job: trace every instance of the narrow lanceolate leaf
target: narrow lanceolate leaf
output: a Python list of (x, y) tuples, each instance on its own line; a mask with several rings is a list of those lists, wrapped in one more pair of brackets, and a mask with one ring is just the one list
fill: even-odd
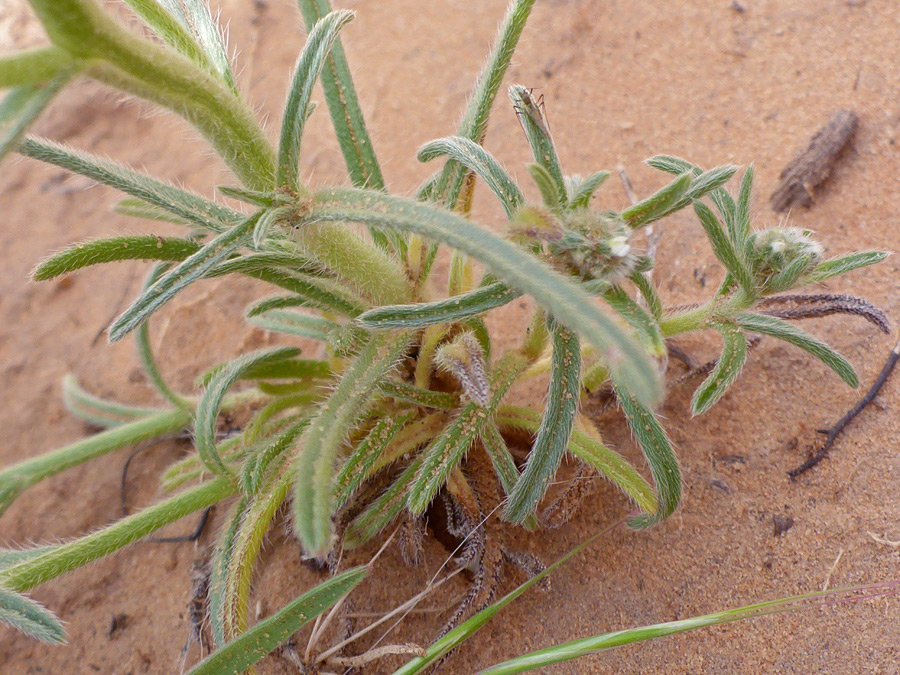
[(233, 495), (237, 489), (230, 481), (223, 479), (213, 479), (146, 508), (101, 529), (69, 542), (50, 548), (41, 555), (0, 571), (0, 585), (16, 591), (25, 591), (112, 553), (145, 536), (196, 511), (201, 510)]
[(556, 182), (549, 172), (543, 165), (536, 163), (528, 163), (526, 167), (533, 181), (541, 194), (542, 201), (545, 206), (554, 211), (560, 211), (566, 204), (560, 201), (560, 194)]
[(735, 319), (738, 324), (746, 330), (775, 337), (794, 345), (808, 352), (817, 358), (839, 375), (843, 381), (853, 388), (857, 387), (859, 383), (857, 374), (851, 364), (842, 356), (826, 344), (820, 341), (793, 325), (774, 317), (750, 313), (741, 313)]
[(335, 390), (312, 420), (300, 443), (302, 448), (295, 471), (294, 519), (297, 532), (307, 551), (313, 555), (320, 555), (330, 548), (332, 531), (334, 462), (348, 432), (368, 408), (377, 385), (393, 368), (405, 352), (412, 338), (407, 332), (373, 335), (342, 376)]
[(51, 46), (8, 54), (0, 55), (0, 89), (11, 89), (31, 85), (37, 85), (51, 80), (63, 72), (73, 69), (74, 65), (72, 57), (64, 50), (55, 46)]
[(422, 455), (417, 455), (407, 467), (376, 500), (349, 524), (344, 534), (342, 545), (348, 549), (358, 547), (376, 535), (395, 519), (400, 514), (407, 502), (407, 495), (421, 465)]
[(224, 38), (205, 0), (155, 0), (161, 5), (193, 35), (206, 60), (210, 64), (212, 72), (217, 73), (232, 89), (236, 89), (236, 84), (229, 60)]
[[(513, 0), (509, 5), (499, 28), (493, 47), (485, 65), (479, 76), (474, 90), (460, 123), (457, 135), (474, 141), (480, 144), (484, 141), (491, 109), (510, 63), (518, 42), (536, 0)], [(437, 178), (431, 191), (431, 199), (442, 203), (449, 209), (456, 208), (468, 171), (456, 161), (448, 161)]]
[(692, 397), (691, 406), (693, 415), (699, 415), (710, 409), (725, 393), (737, 378), (742, 368), (748, 353), (747, 342), (742, 330), (733, 324), (720, 323), (713, 326), (719, 331), (723, 338), (723, 348), (715, 367), (708, 377), (698, 388)]
[(610, 174), (608, 171), (599, 171), (589, 176), (575, 185), (570, 198), (568, 206), (569, 209), (587, 208), (595, 191), (606, 181)]
[(621, 215), (628, 225), (634, 229), (651, 223), (673, 212), (691, 185), (693, 176), (691, 171), (683, 174), (669, 184), (645, 199), (624, 210)]
[(77, 244), (52, 256), (40, 264), (32, 273), (32, 277), (37, 281), (47, 280), (63, 274), (67, 274), (88, 266), (123, 260), (144, 260), (181, 261), (198, 251), (202, 246), (195, 242), (178, 238), (166, 238), (152, 236), (125, 236), (91, 241)]
[(680, 502), (681, 490), (681, 474), (677, 458), (667, 437), (655, 414), (648, 408), (639, 403), (632, 395), (616, 391), (630, 428), (648, 463), (656, 486), (658, 507), (654, 513), (647, 513), (631, 518), (628, 522), (631, 528), (642, 529), (662, 521), (672, 514)]
[(245, 317), (250, 318), (264, 314), (270, 310), (303, 307), (308, 307), (308, 300), (302, 297), (293, 295), (279, 295), (277, 296), (271, 296), (250, 304), (245, 311)]
[(566, 187), (559, 160), (550, 132), (542, 103), (534, 99), (531, 91), (520, 85), (511, 85), (509, 89), (509, 96), (532, 151), (534, 161), (544, 169), (549, 176), (555, 189), (557, 197), (553, 202), (561, 206), (568, 203), (568, 196), (566, 192)]
[(307, 110), (309, 106), (313, 88), (338, 37), (339, 30), (352, 20), (355, 14), (346, 10), (331, 13), (317, 21), (309, 33), (305, 46), (298, 59), (283, 114), (276, 178), (277, 185), (283, 188), (295, 191), (299, 189), (298, 167), (301, 141)]
[(695, 211), (709, 239), (716, 256), (746, 293), (754, 293), (752, 276), (744, 260), (744, 256), (735, 247), (716, 216), (711, 209), (701, 202), (694, 201), (694, 207)]
[(239, 479), (242, 489), (246, 495), (255, 495), (263, 488), (270, 469), (273, 465), (280, 466), (289, 448), (297, 437), (308, 424), (309, 420), (305, 418), (295, 422), (282, 432), (272, 437), (265, 438), (259, 445), (258, 449), (246, 459), (242, 467)]
[(414, 418), (415, 413), (410, 412), (396, 416), (385, 416), (378, 420), (363, 440), (354, 447), (346, 461), (336, 476), (334, 488), (334, 500), (336, 509), (341, 508), (369, 475), (378, 459), (382, 456), (397, 434), (406, 424)]
[[(597, 470), (599, 474), (610, 481), (642, 509), (648, 512), (655, 512), (658, 503), (651, 486), (625, 458), (602, 443), (599, 439), (599, 434), (582, 415), (579, 424), (588, 427), (590, 434), (577, 429), (573, 431), (568, 449), (572, 454)], [(523, 430), (536, 435), (542, 421), (540, 413), (529, 409), (513, 406), (502, 406), (495, 417), (495, 421), (501, 428)]]
[(212, 73), (218, 73), (208, 55), (200, 46), (185, 24), (181, 3), (177, 0), (124, 0), (152, 29), (165, 43), (203, 68)]
[[(341, 43), (337, 39), (327, 57), (325, 66), (321, 73), (322, 85), (332, 120), (353, 186), (382, 190), (385, 185), (364, 120), (352, 80), (348, 63)], [(329, 0), (299, 0), (298, 4), (308, 31), (312, 31), (316, 23), (332, 11)]]
[(752, 164), (746, 169), (742, 178), (732, 227), (729, 232), (730, 237), (739, 251), (746, 251), (750, 238), (751, 205), (752, 189), (754, 177), (754, 168)]
[(81, 387), (74, 376), (68, 375), (64, 377), (62, 391), (64, 404), (69, 412), (92, 425), (104, 428), (110, 428), (159, 414), (164, 411), (158, 408), (135, 406), (123, 404), (96, 396)]
[(192, 669), (187, 675), (239, 675), (287, 641), (297, 630), (335, 604), (361, 582), (368, 571), (368, 567), (357, 567), (340, 574), (320, 584), (293, 601), (270, 617), (261, 621), (214, 653)]
[(378, 307), (363, 313), (356, 319), (362, 326), (369, 329), (416, 328), (436, 324), (458, 322), (507, 304), (521, 295), (520, 291), (511, 289), (502, 282), (496, 282), (481, 288), (443, 300), (427, 303)]
[(205, 275), (210, 278), (234, 273), (247, 274), (252, 272), (283, 268), (293, 272), (318, 272), (320, 268), (317, 264), (305, 257), (285, 252), (264, 252), (266, 253), (247, 254), (233, 257), (219, 264)]
[(659, 400), (661, 389), (656, 369), (641, 346), (621, 328), (616, 321), (595, 306), (590, 297), (571, 281), (558, 274), (520, 248), (480, 228), (460, 216), (429, 205), (375, 192), (338, 188), (318, 193), (307, 217), (310, 221), (321, 220), (344, 222), (357, 222), (414, 233), (449, 244), (481, 262), (494, 274), (510, 286), (531, 295), (561, 323), (579, 334), (596, 347), (609, 364), (613, 380), (651, 406)]
[(486, 406), (471, 402), (463, 407), (459, 414), (426, 449), (422, 451), (423, 462), (410, 489), (407, 504), (410, 511), (415, 514), (423, 513), (445, 482), (450, 473), (457, 465), (473, 442), (479, 435), (483, 427), (526, 365), (525, 359), (512, 352), (499, 362), (491, 378), (491, 396)]
[(70, 72), (65, 71), (48, 82), (23, 85), (9, 92), (0, 104), (0, 161), (4, 158), (6, 154), (17, 149), (23, 136), (31, 125), (62, 88), (69, 80), (71, 76)]
[(220, 648), (225, 645), (228, 639), (226, 635), (226, 614), (229, 609), (227, 593), (227, 578), (233, 556), (234, 545), (238, 530), (247, 510), (249, 501), (248, 497), (244, 496), (236, 501), (229, 511), (229, 517), (221, 532), (210, 561), (210, 571), (208, 612), (213, 640), (216, 646)]
[(700, 167), (680, 158), (670, 156), (660, 155), (646, 160), (647, 164), (660, 170), (677, 175), (690, 171), (695, 177), (693, 185), (682, 206), (687, 206), (691, 199), (698, 199), (708, 193), (727, 225), (731, 228), (735, 216), (736, 206), (732, 197), (721, 185), (729, 179), (736, 171), (736, 167), (728, 166), (720, 167), (704, 172)]
[(222, 460), (217, 451), (216, 444), (216, 422), (222, 401), (227, 391), (244, 372), (259, 365), (287, 359), (299, 353), (298, 349), (290, 347), (283, 347), (256, 351), (234, 360), (212, 377), (196, 409), (195, 430), (195, 443), (199, 455), (205, 466), (214, 473), (227, 476), (235, 473)]
[(216, 265), (229, 257), (246, 243), (260, 214), (258, 213), (221, 234), (179, 264), (157, 281), (132, 303), (116, 320), (110, 328), (109, 337), (111, 342), (118, 341), (145, 321), (149, 316), (186, 287), (203, 276)]
[(128, 168), (49, 141), (26, 137), (16, 150), (21, 154), (54, 165), (85, 176), (147, 202), (203, 228), (215, 232), (222, 232), (244, 220), (246, 215), (215, 203), (196, 195), (159, 181)]
[(282, 268), (269, 267), (257, 269), (253, 268), (244, 270), (241, 273), (287, 290), (303, 298), (306, 306), (351, 317), (355, 317), (364, 311), (366, 305), (348, 289), (338, 282), (325, 278), (295, 272)]
[(859, 268), (879, 263), (887, 258), (891, 253), (883, 251), (864, 251), (850, 254), (822, 262), (804, 278), (804, 282), (811, 283), (822, 281), (833, 277), (838, 276)]
[[(520, 475), (514, 459), (493, 418), (486, 422), (481, 431), (480, 438), (485, 451), (490, 459), (495, 472), (506, 496), (511, 494)], [(534, 530), (538, 525), (537, 517), (533, 514), (529, 514), (522, 522), (523, 527), (530, 531)]]
[(521, 191), (498, 161), (481, 145), (467, 138), (459, 136), (452, 136), (431, 141), (420, 148), (417, 155), (418, 161), (427, 162), (439, 157), (445, 156), (457, 162), (480, 177), (493, 192), (504, 208), (507, 216), (510, 220), (524, 201)]
[(812, 264), (812, 260), (810, 256), (800, 256), (792, 261), (776, 274), (765, 280), (763, 285), (765, 293), (777, 293), (789, 290), (795, 287), (800, 279)]
[[(327, 361), (313, 359), (309, 360), (290, 358), (291, 354), (284, 354), (274, 353), (272, 358), (264, 358), (242, 370), (236, 377), (241, 380), (260, 379), (288, 379), (327, 378), (333, 373)], [(205, 388), (209, 386), (213, 379), (229, 368), (235, 362), (229, 362), (211, 368), (196, 379), (196, 386)], [(293, 354), (299, 354), (300, 350), (292, 347)]]
[(656, 356), (662, 356), (667, 352), (663, 336), (657, 319), (646, 311), (619, 286), (613, 286), (601, 295), (618, 314), (624, 318), (638, 333), (644, 341), (648, 349)]
[(663, 305), (656, 288), (650, 279), (643, 272), (635, 272), (628, 278), (638, 289), (652, 315), (657, 322), (661, 319), (663, 311)]
[(525, 467), (510, 496), (504, 511), (504, 518), (516, 523), (522, 523), (526, 517), (534, 512), (555, 475), (569, 442), (580, 397), (581, 356), (578, 336), (564, 327), (556, 325), (552, 331), (553, 348), (550, 381), (543, 417), (540, 428)]
[(56, 644), (65, 642), (65, 631), (59, 620), (48, 610), (37, 602), (21, 594), (0, 587), (0, 623), (4, 623), (36, 640), (48, 643)]
[(452, 410), (459, 406), (459, 397), (454, 394), (423, 389), (407, 383), (394, 380), (384, 380), (378, 386), (380, 393), (391, 398), (420, 406), (442, 410)]
[(155, 205), (147, 202), (141, 199), (128, 197), (118, 202), (113, 209), (114, 212), (126, 216), (144, 219), (171, 223), (182, 226), (190, 226), (189, 221)]
[(25, 561), (33, 559), (58, 547), (60, 545), (57, 544), (24, 549), (0, 549), (0, 570), (8, 568)]
[(250, 323), (263, 329), (325, 342), (329, 342), (335, 331), (339, 329), (339, 324), (318, 317), (306, 315), (288, 310), (270, 310), (247, 318)]

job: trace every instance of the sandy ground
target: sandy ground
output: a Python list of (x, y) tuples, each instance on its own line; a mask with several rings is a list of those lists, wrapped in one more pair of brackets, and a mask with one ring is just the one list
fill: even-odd
[[(625, 165), (639, 194), (648, 194), (665, 180), (640, 162), (655, 153), (679, 154), (703, 165), (755, 162), (759, 182), (755, 220), (761, 227), (778, 219), (766, 202), (782, 167), (834, 110), (851, 107), (860, 116), (859, 136), (809, 210), (794, 210), (792, 223), (816, 230), (830, 254), (865, 248), (896, 249), (900, 180), (896, 142), (900, 123), (900, 5), (893, 0), (740, 0), (655, 2), (547, 0), (538, 3), (509, 78), (543, 93), (564, 167), (572, 174)], [(687, 497), (676, 516), (647, 532), (614, 531), (554, 575), (552, 591), (530, 593), (509, 608), (448, 661), (442, 672), (469, 672), (527, 650), (598, 632), (679, 618), (801, 592), (900, 578), (900, 550), (873, 541), (868, 532), (900, 540), (899, 377), (892, 380), (819, 468), (792, 484), (784, 473), (801, 461), (816, 429), (837, 419), (860, 396), (798, 350), (766, 341), (754, 354), (734, 390), (707, 416), (689, 418), (690, 389), (674, 388), (662, 411), (682, 462)], [(0, 381), (2, 385), (0, 464), (8, 464), (78, 439), (87, 432), (62, 406), (59, 382), (72, 372), (92, 391), (137, 403), (155, 402), (129, 342), (109, 347), (98, 334), (140, 282), (140, 268), (126, 264), (91, 270), (56, 283), (29, 283), (28, 272), (47, 252), (93, 236), (151, 231), (151, 224), (114, 215), (115, 193), (30, 161), (13, 161), (0, 169)], [(431, 170), (412, 159), (421, 142), (451, 133), (505, 7), (505, 0), (360, 0), (346, 3), (360, 13), (344, 35), (363, 103), (391, 190), (409, 194)], [(33, 591), (67, 622), (69, 646), (44, 647), (0, 628), (1, 673), (174, 673), (180, 669), (194, 544), (142, 544)], [(548, 669), (554, 673), (900, 673), (900, 602), (887, 598), (734, 624), (623, 649)], [(40, 124), (41, 134), (111, 156), (208, 194), (229, 176), (181, 121), (132, 105), (86, 81), (72, 87)], [(165, 341), (164, 370), (183, 388), (203, 368), (265, 338), (240, 325), (241, 307), (264, 291), (259, 285), (218, 280), (198, 285), (172, 303), (152, 327), (155, 341)], [(27, 492), (0, 518), (0, 545), (58, 539), (89, 531), (120, 516), (118, 483), (126, 451), (70, 471)], [(289, 1), (221, 2), (239, 56), (241, 85), (263, 114), (278, 120), (285, 82), (303, 41), (300, 18)], [(694, 218), (686, 213), (665, 221), (657, 278), (667, 303), (690, 302), (709, 295), (722, 275)], [(353, 600), (359, 612), (382, 612), (415, 593), (446, 553), (432, 541), (425, 566), (407, 571), (391, 548)], [(604, 485), (566, 527), (518, 543), (547, 562), (626, 513), (623, 499)], [(296, 544), (280, 533), (272, 536), (257, 582), (259, 610), (268, 614), (317, 580), (298, 564)], [(805, 326), (849, 356), (866, 384), (873, 380), (894, 341), (858, 320), (823, 318)], [(829, 284), (828, 290), (860, 294), (900, 319), (897, 258)], [(317, 185), (346, 181), (324, 111), (318, 111), (305, 140), (303, 170)], [(525, 184), (527, 149), (509, 105), (501, 99), (486, 144)], [(172, 442), (143, 453), (132, 467), (128, 500), (134, 508), (158, 497), (156, 475), (184, 450)], [(41, 40), (27, 20), (16, 20), (17, 0), (0, 8), (3, 47)], [(429, 642), (444, 616), (415, 614), (392, 639)], [(625, 452), (635, 452), (617, 417), (602, 418), (609, 441)], [(715, 354), (715, 337), (699, 334), (682, 343), (701, 359)], [(627, 200), (613, 179), (596, 200), (598, 207), (622, 207)], [(481, 191), (476, 216), (488, 224), (501, 222), (499, 211)], [(491, 323), (517, 329), (524, 315), (515, 305)], [(425, 604), (444, 608), (465, 586), (460, 583)], [(772, 532), (774, 515), (793, 517), (794, 526), (779, 537)], [(268, 661), (260, 673), (291, 672), (283, 662)], [(127, 615), (123, 627), (110, 632), (113, 616)], [(509, 575), (504, 591), (522, 579)]]

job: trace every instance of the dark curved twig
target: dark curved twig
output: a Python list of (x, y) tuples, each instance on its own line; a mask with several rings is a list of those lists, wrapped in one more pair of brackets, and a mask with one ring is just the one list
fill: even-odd
[(824, 459), (837, 438), (843, 430), (877, 395), (891, 374), (900, 356), (900, 340), (899, 338), (879, 375), (864, 397), (832, 427), (828, 429), (818, 430), (819, 432), (827, 435), (826, 441), (819, 450), (801, 465), (789, 471), (788, 475), (793, 479), (812, 468)]

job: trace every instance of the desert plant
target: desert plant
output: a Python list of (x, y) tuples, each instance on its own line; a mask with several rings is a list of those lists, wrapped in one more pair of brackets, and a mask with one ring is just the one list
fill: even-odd
[[(12, 89), (0, 107), (0, 156), (11, 151), (90, 177), (127, 194), (116, 209), (130, 216), (185, 225), (185, 237), (127, 236), (85, 242), (49, 257), (33, 273), (41, 281), (96, 264), (133, 259), (155, 261), (142, 292), (109, 328), (112, 342), (134, 333), (141, 363), (166, 405), (149, 410), (96, 398), (68, 379), (64, 390), (69, 409), (104, 432), (0, 472), (0, 510), (39, 480), (122, 447), (191, 429), (197, 450), (165, 471), (161, 485), (174, 496), (83, 538), (34, 549), (0, 552), (0, 618), (42, 640), (59, 641), (64, 635), (56, 618), (22, 594), (36, 586), (129, 544), (193, 512), (228, 500), (230, 511), (210, 562), (208, 603), (217, 652), (196, 672), (216, 672), (227, 656), (256, 646), (238, 672), (274, 648), (313, 615), (333, 604), (362, 578), (363, 570), (348, 571), (296, 600), (265, 624), (248, 630), (249, 586), (263, 539), (282, 505), (290, 500), (292, 524), (305, 551), (316, 558), (369, 541), (405, 512), (415, 528), (438, 497), (452, 515), (456, 534), (470, 539), (464, 558), (480, 566), (485, 546), (474, 534), (484, 514), (477, 481), (460, 469), (477, 454), (497, 477), (507, 522), (533, 528), (547, 521), (538, 507), (566, 452), (616, 485), (640, 510), (628, 523), (642, 529), (667, 518), (680, 503), (681, 481), (677, 459), (656, 414), (669, 337), (709, 328), (721, 334), (724, 349), (691, 401), (695, 415), (710, 409), (737, 379), (755, 335), (770, 335), (804, 349), (856, 387), (856, 373), (843, 356), (785, 320), (848, 311), (885, 327), (881, 312), (854, 297), (784, 293), (882, 260), (886, 253), (869, 251), (826, 260), (812, 233), (788, 227), (750, 230), (753, 170), (745, 170), (736, 198), (722, 187), (738, 170), (727, 165), (705, 171), (677, 157), (655, 156), (648, 163), (676, 178), (652, 195), (618, 212), (595, 211), (590, 200), (609, 174), (565, 175), (560, 164), (541, 103), (518, 84), (508, 91), (533, 155), (529, 170), (543, 203), (527, 204), (522, 190), (483, 145), (489, 113), (534, 0), (513, 0), (456, 134), (425, 144), (417, 158), (445, 162), (413, 199), (387, 194), (337, 35), (354, 13), (330, 10), (328, 0), (299, 0), (309, 33), (289, 86), (277, 145), (272, 145), (240, 93), (218, 26), (201, 0), (125, 0), (153, 37), (134, 34), (92, 0), (31, 0), (53, 44), (0, 59), (0, 86)], [(83, 75), (175, 112), (200, 131), (241, 184), (217, 189), (245, 208), (232, 208), (104, 159), (26, 134), (27, 128), (71, 79)], [(279, 291), (246, 308), (250, 324), (319, 346), (319, 358), (300, 358), (300, 347), (288, 345), (256, 351), (215, 367), (198, 378), (198, 393), (176, 392), (161, 376), (146, 328), (152, 315), (189, 284), (229, 273), (257, 278)], [(641, 228), (691, 206), (727, 275), (714, 296), (694, 306), (666, 308), (649, 275), (655, 260), (639, 248)], [(304, 126), (313, 109), (313, 83), (320, 80), (353, 186), (311, 190), (297, 168)], [(607, 445), (579, 404), (606, 388), (612, 390), (647, 461), (653, 482)], [(499, 355), (481, 316), (523, 294), (533, 297), (538, 305), (518, 346)], [(495, 235), (467, 217), (477, 177), (496, 195), (509, 220), (506, 236)], [(549, 371), (547, 403), (541, 411), (507, 405), (503, 398), (517, 381)], [(432, 267), (440, 245), (453, 249), (445, 293), (437, 293)], [(222, 414), (249, 409), (250, 421), (237, 437), (218, 434)], [(508, 444), (514, 434), (532, 439), (527, 461), (517, 461)]]

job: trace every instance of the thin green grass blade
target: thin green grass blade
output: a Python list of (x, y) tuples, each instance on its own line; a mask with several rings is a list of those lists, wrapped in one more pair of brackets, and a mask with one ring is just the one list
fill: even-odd
[(149, 236), (125, 236), (89, 241), (74, 245), (52, 256), (41, 263), (32, 273), (32, 278), (37, 281), (43, 281), (90, 266), (124, 260), (152, 260), (180, 262), (198, 251), (202, 246), (195, 242), (178, 238), (165, 238), (151, 235)]
[(681, 473), (677, 458), (667, 437), (655, 414), (632, 396), (617, 390), (617, 394), (630, 428), (648, 463), (655, 483), (658, 507), (655, 512), (642, 514), (629, 519), (628, 524), (632, 529), (643, 529), (662, 521), (672, 514), (679, 504), (681, 495)]
[(619, 521), (601, 531), (577, 546), (546, 569), (525, 582), (499, 600), (493, 603), (456, 627), (427, 648), (425, 656), (417, 656), (395, 671), (392, 675), (415, 675), (423, 672), (463, 643), (486, 624), (503, 609), (533, 586), (537, 584), (600, 537), (607, 535), (611, 530), (623, 523)]
[(803, 279), (805, 283), (821, 282), (827, 279), (841, 275), (859, 268), (879, 263), (886, 259), (891, 253), (884, 251), (864, 251), (850, 254), (822, 262)]
[(422, 453), (423, 462), (409, 491), (407, 506), (413, 514), (422, 514), (445, 482), (450, 473), (481, 432), (482, 428), (492, 415), (509, 389), (527, 365), (527, 361), (519, 354), (509, 353), (497, 365), (491, 376), (491, 397), (485, 406), (472, 402), (464, 406), (458, 415)]
[(71, 78), (72, 72), (67, 70), (56, 75), (51, 81), (24, 85), (10, 91), (0, 103), (0, 161), (10, 152), (18, 149), (23, 136), (32, 124)]
[(335, 460), (347, 434), (368, 408), (378, 383), (393, 369), (409, 346), (411, 337), (407, 332), (373, 335), (343, 374), (332, 394), (319, 410), (300, 442), (302, 449), (295, 470), (294, 522), (297, 533), (305, 548), (311, 555), (321, 555), (331, 546)]
[(216, 423), (223, 398), (228, 389), (247, 371), (258, 366), (291, 358), (299, 353), (298, 349), (291, 347), (278, 347), (252, 352), (232, 361), (211, 378), (205, 392), (197, 406), (195, 417), (195, 445), (202, 461), (207, 468), (215, 474), (222, 476), (234, 476), (234, 471), (223, 462), (216, 448)]
[(734, 244), (729, 238), (718, 219), (711, 209), (701, 202), (695, 201), (692, 205), (709, 239), (716, 256), (744, 291), (752, 296), (755, 292), (753, 278), (742, 253), (737, 250)]
[(858, 376), (850, 363), (842, 356), (826, 344), (813, 337), (804, 331), (778, 318), (751, 313), (741, 313), (734, 318), (739, 326), (749, 331), (772, 336), (801, 348), (816, 357), (837, 374), (845, 382), (850, 386), (856, 388), (859, 384)]
[(476, 226), (464, 218), (441, 209), (402, 198), (353, 189), (339, 188), (318, 193), (307, 217), (310, 221), (319, 220), (343, 222), (357, 222), (414, 233), (449, 244), (483, 263), (491, 272), (511, 286), (531, 295), (561, 323), (579, 334), (606, 356), (611, 368), (613, 380), (652, 406), (662, 395), (657, 370), (641, 346), (619, 326), (617, 322), (595, 306), (590, 297), (573, 283), (514, 245)]
[(229, 481), (224, 479), (213, 479), (153, 505), (103, 528), (73, 541), (62, 544), (37, 557), (0, 571), (0, 586), (21, 592), (33, 588), (72, 570), (86, 565), (194, 512), (212, 505), (234, 494), (237, 488)]
[(742, 330), (733, 324), (718, 323), (713, 326), (723, 336), (723, 348), (716, 365), (708, 377), (698, 388), (693, 395), (691, 403), (692, 414), (696, 416), (702, 414), (711, 408), (726, 393), (738, 376), (746, 360), (748, 352), (747, 342)]
[(17, 149), (19, 153), (34, 159), (45, 162), (90, 178), (154, 205), (205, 229), (216, 233), (223, 232), (246, 219), (246, 215), (217, 204), (206, 199), (136, 172), (131, 169), (49, 141), (29, 137), (24, 139)]
[(270, 617), (258, 623), (237, 638), (215, 652), (191, 670), (187, 675), (240, 675), (257, 662), (273, 651), (290, 638), (297, 630), (332, 606), (359, 584), (368, 572), (368, 567), (357, 567), (335, 576), (312, 589), (293, 601)]
[(507, 304), (521, 295), (520, 291), (511, 289), (502, 282), (496, 282), (472, 291), (434, 302), (379, 307), (366, 311), (356, 319), (364, 328), (372, 329), (417, 328), (435, 324), (459, 322)]
[(530, 146), (535, 162), (543, 168), (551, 179), (556, 193), (556, 199), (547, 202), (549, 207), (562, 206), (568, 203), (568, 198), (565, 182), (555, 147), (549, 129), (542, 104), (534, 100), (531, 91), (520, 85), (512, 85), (509, 89), (509, 97), (517, 114)]
[(247, 242), (260, 213), (256, 213), (242, 223), (221, 234), (183, 261), (157, 281), (134, 301), (116, 320), (110, 328), (109, 333), (110, 342), (118, 341), (148, 319), (150, 315), (170, 300), (179, 292), (195, 281), (203, 277), (209, 270), (229, 257)]
[(415, 413), (411, 412), (396, 416), (386, 416), (378, 420), (363, 440), (354, 448), (336, 476), (334, 487), (334, 498), (335, 510), (346, 504), (353, 494), (370, 474), (376, 462), (390, 445), (400, 430), (415, 417)]
[(275, 309), (263, 312), (248, 318), (249, 323), (263, 329), (316, 340), (329, 343), (340, 326), (333, 322), (317, 317), (310, 316), (288, 310), (279, 310)]
[(189, 31), (200, 48), (211, 71), (217, 74), (237, 93), (237, 88), (229, 59), (223, 34), (209, 10), (209, 6), (205, 0), (155, 0), (161, 5)]
[(509, 497), (503, 513), (505, 519), (520, 524), (534, 512), (550, 485), (570, 441), (581, 392), (581, 348), (578, 336), (564, 327), (555, 324), (551, 331), (553, 348), (549, 388), (541, 424), (524, 469)]
[(511, 219), (520, 206), (524, 203), (524, 198), (518, 187), (503, 167), (485, 148), (470, 139), (460, 136), (451, 136), (430, 141), (420, 148), (417, 157), (420, 162), (427, 162), (439, 157), (445, 156), (457, 162), (466, 169), (480, 177), (496, 196), (505, 210), (507, 217)]
[(317, 21), (310, 31), (305, 45), (298, 59), (283, 114), (276, 177), (276, 186), (295, 192), (299, 190), (299, 162), (301, 142), (307, 110), (309, 106), (314, 85), (326, 64), (326, 60), (337, 40), (340, 30), (355, 17), (354, 12), (344, 10), (330, 13)]
[(605, 650), (698, 629), (790, 611), (803, 610), (844, 600), (853, 601), (860, 590), (874, 591), (877, 595), (896, 594), (896, 583), (888, 583), (874, 586), (852, 589), (816, 592), (748, 605), (742, 607), (690, 618), (613, 632), (570, 641), (526, 654), (479, 671), (477, 675), (510, 675), (531, 670), (547, 668), (553, 664), (578, 658)]
[(0, 587), (0, 623), (4, 623), (38, 641), (53, 644), (65, 643), (65, 631), (59, 620), (48, 610), (44, 606), (28, 597)]
[(26, 51), (21, 51), (0, 56), (0, 89), (13, 89), (22, 87), (38, 85), (49, 81), (64, 72), (71, 72), (75, 67), (75, 63), (72, 57), (64, 50), (55, 46), (49, 46)]
[(633, 229), (644, 226), (662, 218), (676, 210), (676, 206), (682, 201), (683, 197), (691, 186), (693, 178), (692, 172), (686, 172), (667, 185), (645, 199), (622, 211), (621, 215), (628, 225)]
[(587, 208), (593, 195), (596, 191), (608, 178), (610, 174), (608, 171), (600, 171), (592, 174), (586, 178), (573, 184), (570, 190), (571, 194), (568, 205), (568, 210)]

